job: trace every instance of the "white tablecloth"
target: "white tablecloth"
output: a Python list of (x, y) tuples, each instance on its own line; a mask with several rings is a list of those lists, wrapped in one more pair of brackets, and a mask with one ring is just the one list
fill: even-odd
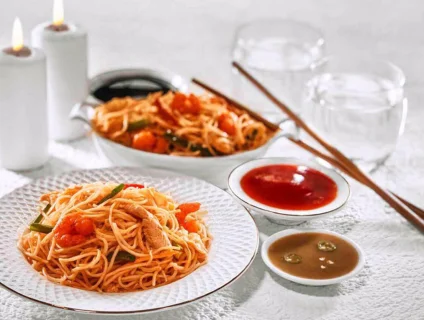
[[(410, 108), (405, 134), (400, 140), (396, 151), (383, 168), (373, 175), (382, 183), (424, 208), (424, 127), (422, 61), (424, 46), (422, 39), (424, 4), (419, 0), (404, 2), (394, 0), (381, 2), (359, 1), (321, 1), (305, 0), (300, 1), (218, 0), (176, 0), (172, 1), (132, 0), (113, 1), (95, 0), (74, 0), (65, 3), (68, 16), (86, 26), (90, 34), (91, 74), (115, 67), (135, 66), (166, 67), (187, 76), (195, 75), (223, 88), (230, 88), (231, 81), (228, 64), (233, 31), (236, 25), (254, 18), (270, 16), (286, 17), (308, 21), (324, 30), (330, 52), (351, 54), (365, 51), (394, 61), (404, 69), (408, 79), (407, 92)], [(324, 228), (345, 234), (360, 244), (366, 253), (366, 266), (357, 277), (339, 285), (324, 287), (306, 287), (283, 280), (268, 270), (259, 255), (244, 276), (232, 285), (205, 299), (188, 306), (166, 312), (132, 317), (136, 319), (259, 319), (424, 319), (424, 237), (369, 190), (353, 182), (353, 195), (346, 209), (331, 218), (310, 222), (303, 226)], [(51, 143), (51, 161), (43, 169), (24, 173), (15, 173), (0, 168), (0, 196), (35, 178), (81, 168), (93, 168), (109, 165), (98, 156), (88, 138), (66, 144)], [(45, 307), (19, 298), (0, 288), (0, 319), (98, 319), (96, 315), (80, 315)], [(19, 13), (27, 29), (47, 18), (50, 11), (50, 2), (15, 0), (0, 9), (0, 44), (8, 44), (10, 26), (15, 15)], [(271, 148), (269, 156), (309, 156), (282, 140)], [(262, 240), (285, 227), (272, 224), (260, 216), (255, 216)]]

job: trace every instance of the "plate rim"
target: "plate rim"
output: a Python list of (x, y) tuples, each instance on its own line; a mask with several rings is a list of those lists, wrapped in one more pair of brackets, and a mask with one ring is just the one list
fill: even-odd
[[(254, 251), (251, 258), (246, 266), (234, 277), (224, 284), (214, 290), (192, 299), (162, 307), (147, 309), (128, 311), (100, 311), (85, 309), (67, 307), (54, 304), (30, 297), (15, 290), (4, 284), (0, 280), (0, 287), (20, 297), (36, 303), (57, 309), (79, 313), (90, 314), (117, 315), (141, 314), (146, 313), (150, 313), (168, 310), (189, 304), (202, 299), (215, 293), (236, 281), (249, 269), (258, 253), (260, 241), (258, 225), (257, 226), (252, 214), (242, 205), (233, 199), (234, 202), (236, 203), (245, 211), (252, 221), (255, 227), (256, 233), (256, 242)], [(123, 169), (140, 170), (147, 169), (156, 172), (160, 172), (175, 176), (199, 180), (221, 191), (227, 193), (231, 198), (231, 194), (224, 190), (204, 180), (191, 176), (173, 172), (168, 170), (153, 168), (125, 166), (112, 166), (114, 167), (72, 170), (63, 172), (56, 175), (49, 175), (32, 180), (22, 186), (16, 188), (0, 197), (2, 199), (7, 196), (18, 190), (26, 187), (30, 184), (47, 179), (71, 174), (75, 172), (100, 171), (115, 169)]]

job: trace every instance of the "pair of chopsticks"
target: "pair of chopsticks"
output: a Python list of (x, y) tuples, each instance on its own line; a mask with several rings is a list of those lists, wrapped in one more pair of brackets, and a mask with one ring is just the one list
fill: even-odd
[[(323, 139), (315, 132), (297, 115), (288, 107), (278, 99), (256, 79), (237, 62), (233, 62), (233, 66), (269, 99), (285, 113), (295, 124), (306, 132), (331, 154), (331, 156), (323, 153), (302, 141), (292, 138), (288, 139), (305, 150), (326, 161), (336, 168), (372, 189), (374, 191), (393, 208), (418, 229), (424, 233), (424, 211), (418, 207), (395, 194), (382, 188), (342, 153)], [(273, 131), (280, 130), (278, 126), (259, 115), (240, 103), (202, 82), (196, 79), (192, 79), (193, 82), (211, 93), (224, 99), (231, 104), (247, 112), (254, 118), (264, 123), (267, 127)]]

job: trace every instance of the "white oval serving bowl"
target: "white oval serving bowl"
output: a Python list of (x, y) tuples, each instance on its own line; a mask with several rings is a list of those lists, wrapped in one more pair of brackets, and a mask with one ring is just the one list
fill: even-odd
[[(277, 140), (282, 137), (287, 135), (280, 130), (264, 145), (254, 150), (239, 153), (227, 156), (211, 157), (207, 158), (174, 156), (151, 153), (130, 148), (104, 138), (93, 131), (92, 137), (97, 151), (108, 159), (113, 164), (117, 166), (148, 167), (171, 170), (182, 174), (194, 176), (207, 181), (217, 186), (222, 188), (226, 187), (227, 178), (232, 169), (241, 163), (264, 156), (268, 148)], [(186, 82), (180, 76), (170, 73), (158, 73), (158, 71), (147, 69), (136, 69), (134, 70), (121, 70), (109, 72), (93, 78), (91, 81), (91, 92), (101, 81), (107, 81), (110, 77), (114, 77), (118, 72), (123, 72), (131, 74), (135, 72), (143, 72), (156, 77), (162, 76), (169, 80), (178, 91), (187, 92)], [(83, 121), (91, 126), (91, 120), (94, 115), (94, 108), (102, 102), (90, 96), (88, 100), (92, 102), (83, 102), (75, 105), (72, 110), (70, 116), (71, 119)]]
[[(365, 263), (365, 258), (362, 249), (352, 240), (338, 233), (321, 229), (286, 229), (270, 236), (263, 244), (261, 250), (261, 256), (265, 264), (275, 273), (283, 278), (303, 285), (314, 286), (322, 286), (336, 284), (353, 277), (361, 271)], [(270, 245), (279, 239), (292, 234), (307, 233), (309, 232), (320, 233), (332, 235), (341, 238), (353, 246), (358, 253), (359, 258), (356, 267), (350, 272), (339, 277), (328, 279), (312, 279), (295, 276), (285, 272), (275, 266), (268, 257), (268, 250)]]
[(105, 156), (114, 164), (124, 166), (151, 167), (170, 170), (183, 174), (193, 176), (202, 179), (222, 188), (226, 186), (226, 182), (229, 174), (235, 167), (247, 161), (258, 158), (263, 157), (271, 144), (284, 135), (281, 130), (264, 145), (254, 150), (243, 152), (228, 156), (210, 157), (201, 158), (199, 157), (188, 157), (164, 155), (141, 151), (124, 146), (104, 138), (93, 132), (93, 139), (97, 150)]
[[(240, 165), (233, 170), (228, 177), (228, 188), (231, 193), (241, 204), (250, 209), (263, 215), (273, 222), (286, 225), (296, 225), (309, 220), (313, 219), (326, 217), (339, 211), (345, 206), (350, 196), (350, 187), (347, 181), (339, 174), (335, 171), (327, 168), (319, 164), (315, 161), (289, 157), (283, 158), (264, 158), (249, 161)], [(256, 201), (247, 195), (241, 187), (240, 182), (243, 176), (248, 172), (256, 168), (269, 165), (277, 165), (280, 164), (290, 164), (310, 167), (324, 174), (333, 180), (336, 184), (338, 189), (336, 198), (328, 204), (319, 208), (308, 210), (291, 210), (281, 209), (269, 206)]]

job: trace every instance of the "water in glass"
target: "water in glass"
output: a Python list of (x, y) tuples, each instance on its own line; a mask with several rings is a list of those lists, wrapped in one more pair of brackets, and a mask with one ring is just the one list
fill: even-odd
[(406, 114), (406, 100), (403, 94), (403, 88), (398, 86), (387, 78), (372, 74), (364, 73), (325, 73), (315, 77), (308, 82), (303, 109), (303, 115), (306, 120), (315, 127), (319, 134), (349, 157), (368, 169), (383, 162), (394, 149), (399, 135), (403, 132)]
[[(294, 110), (301, 111), (302, 91), (306, 82), (312, 76), (312, 72), (322, 60), (324, 52), (324, 41), (320, 32), (309, 26), (299, 22), (284, 20), (262, 20), (242, 26), (237, 33), (233, 53), (233, 59), (239, 62), (251, 72), (269, 89)], [(281, 113), (278, 109), (245, 79), (233, 69), (233, 95), (247, 104), (253, 109), (262, 113)]]

